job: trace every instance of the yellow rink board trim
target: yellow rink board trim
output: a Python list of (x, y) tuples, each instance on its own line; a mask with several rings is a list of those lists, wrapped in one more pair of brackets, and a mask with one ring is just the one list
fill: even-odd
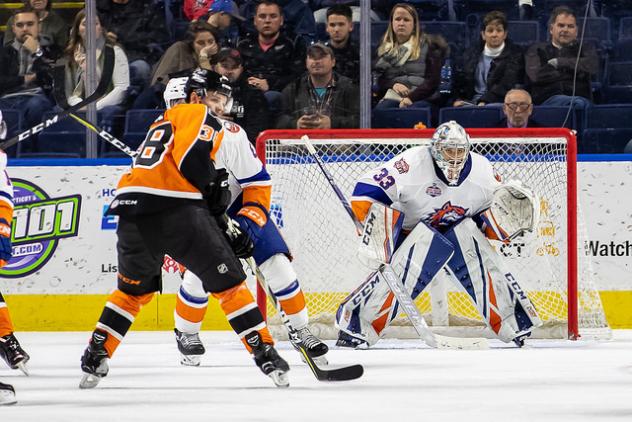
[[(108, 295), (5, 295), (11, 316), (17, 331), (72, 331), (91, 330), (97, 322)], [(136, 330), (171, 330), (173, 326), (173, 311), (175, 307), (175, 294), (156, 295), (149, 304), (145, 306), (131, 327)], [(601, 291), (600, 295), (610, 327), (616, 329), (632, 329), (632, 291)], [(206, 330), (231, 330), (216, 300), (209, 299), (209, 308), (202, 326)], [(306, 293), (308, 306), (313, 309), (312, 303), (324, 302), (326, 295), (329, 301), (334, 295), (341, 300), (346, 296), (341, 293)], [(427, 298), (422, 297), (416, 302), (422, 311), (427, 307)], [(450, 303), (456, 298), (450, 297)], [(473, 309), (464, 312), (469, 314)], [(274, 313), (269, 306), (269, 312)], [(328, 312), (335, 312), (334, 308)]]

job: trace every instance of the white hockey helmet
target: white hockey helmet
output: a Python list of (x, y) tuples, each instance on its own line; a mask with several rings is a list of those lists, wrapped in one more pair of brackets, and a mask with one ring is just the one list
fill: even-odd
[(163, 96), (165, 103), (166, 108), (169, 109), (171, 108), (180, 102), (186, 101), (186, 94), (185, 87), (189, 78), (187, 77), (179, 77), (175, 78), (171, 78), (167, 84)]
[(469, 156), (470, 146), (470, 139), (463, 127), (453, 120), (440, 125), (435, 131), (431, 140), (431, 153), (438, 167), (443, 173), (450, 185), (456, 185), (459, 179), (460, 174), (465, 165)]

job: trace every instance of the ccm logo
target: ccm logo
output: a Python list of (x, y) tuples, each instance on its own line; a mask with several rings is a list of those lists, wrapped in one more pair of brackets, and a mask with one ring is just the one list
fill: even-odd
[(520, 286), (511, 273), (506, 273), (505, 276), (506, 278), (509, 282), (512, 287), (512, 289), (521, 299), (526, 300), (528, 299), (527, 296)]
[(366, 285), (361, 289), (358, 295), (353, 298), (352, 302), (354, 306), (360, 305), (362, 301), (370, 295), (373, 291), (375, 287), (379, 282), (380, 280), (377, 274), (367, 285)]
[(376, 217), (374, 213), (370, 213), (365, 224), (362, 241), (363, 244), (368, 246), (371, 240), (370, 236), (372, 233), (374, 226), (375, 219)]

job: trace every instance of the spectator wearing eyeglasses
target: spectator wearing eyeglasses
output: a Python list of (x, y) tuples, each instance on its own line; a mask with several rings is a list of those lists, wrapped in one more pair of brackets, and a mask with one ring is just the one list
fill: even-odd
[(505, 117), (499, 123), (497, 127), (516, 128), (539, 127), (530, 117), (533, 111), (532, 99), (529, 93), (522, 89), (513, 89), (508, 91), (504, 99), (503, 110)]

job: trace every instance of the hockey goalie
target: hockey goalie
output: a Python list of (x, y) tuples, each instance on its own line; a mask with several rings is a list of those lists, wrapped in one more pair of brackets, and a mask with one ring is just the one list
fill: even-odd
[(459, 290), (466, 292), (486, 325), (501, 340), (522, 346), (532, 330), (542, 324), (536, 310), (503, 258), (496, 251), (492, 243), (507, 242), (534, 230), (539, 218), (539, 202), (532, 191), (514, 179), (503, 184), (491, 164), (484, 156), (470, 151), (470, 140), (464, 129), (453, 120), (437, 127), (429, 146), (413, 147), (362, 176), (356, 184), (351, 201), (353, 212), (364, 225), (358, 256), (360, 260), (375, 271), (343, 301), (336, 314), (336, 325), (339, 330), (338, 346), (364, 347), (373, 345), (400, 310), (380, 268), (387, 264), (401, 281), (413, 299), (423, 292), (440, 271), (447, 271)]

